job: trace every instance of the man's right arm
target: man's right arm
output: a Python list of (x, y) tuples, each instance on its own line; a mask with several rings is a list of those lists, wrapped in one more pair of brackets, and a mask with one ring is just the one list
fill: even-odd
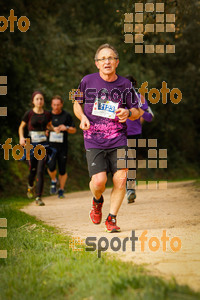
[(75, 101), (74, 104), (73, 108), (75, 116), (80, 120), (80, 128), (83, 130), (88, 130), (90, 127), (90, 123), (88, 119), (85, 115), (81, 106), (78, 102), (79, 101)]

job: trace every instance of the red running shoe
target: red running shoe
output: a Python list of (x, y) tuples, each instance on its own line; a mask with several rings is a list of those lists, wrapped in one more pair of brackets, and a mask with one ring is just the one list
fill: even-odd
[[(94, 224), (100, 224), (102, 219), (102, 210), (103, 202), (101, 203), (96, 203), (93, 198), (93, 203), (92, 208), (89, 214), (89, 216), (91, 220)], [(103, 200), (103, 196), (101, 196), (102, 198)]]
[(106, 228), (105, 230), (110, 233), (116, 232), (120, 232), (120, 230), (121, 232), (120, 227), (119, 228), (116, 224), (116, 218), (109, 216), (108, 217), (105, 222)]

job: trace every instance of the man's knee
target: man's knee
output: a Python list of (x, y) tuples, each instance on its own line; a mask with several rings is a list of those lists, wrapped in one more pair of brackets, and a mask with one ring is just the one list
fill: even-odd
[(92, 176), (92, 180), (91, 180), (94, 187), (98, 189), (104, 188), (107, 181), (107, 177), (106, 174), (99, 173), (97, 174), (96, 174)]
[(128, 169), (123, 169), (118, 171), (114, 174), (113, 178), (113, 182), (114, 186), (120, 189), (124, 189), (126, 187), (127, 173)]

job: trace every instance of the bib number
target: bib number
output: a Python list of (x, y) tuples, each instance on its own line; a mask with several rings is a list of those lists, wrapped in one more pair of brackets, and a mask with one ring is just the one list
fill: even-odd
[(30, 131), (31, 140), (33, 143), (37, 143), (46, 141), (47, 139), (46, 134), (45, 136), (45, 131)]
[(51, 131), (50, 134), (49, 140), (50, 142), (63, 143), (63, 134), (64, 136), (63, 132), (59, 133), (58, 133)]
[(116, 111), (118, 107), (118, 103), (117, 103), (110, 101), (101, 101), (101, 99), (97, 99), (96, 97), (94, 104), (92, 112), (92, 114), (98, 116), (111, 119), (115, 119), (116, 114), (115, 111)]

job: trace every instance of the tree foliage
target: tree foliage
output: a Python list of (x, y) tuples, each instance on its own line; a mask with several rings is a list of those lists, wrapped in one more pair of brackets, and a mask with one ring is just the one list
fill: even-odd
[[(168, 149), (168, 158), (172, 169), (184, 168), (182, 164), (189, 165), (198, 172), (197, 162), (200, 152), (199, 120), (200, 106), (198, 99), (199, 81), (199, 60), (200, 46), (197, 37), (199, 29), (199, 4), (197, 0), (179, 0), (175, 1), (165, 0), (165, 13), (176, 13), (176, 34), (144, 34), (144, 44), (174, 43), (176, 47), (176, 54), (134, 54), (134, 44), (124, 44), (124, 13), (134, 12), (134, 1), (104, 0), (95, 1), (83, 0), (78, 1), (50, 0), (42, 1), (10, 0), (0, 2), (0, 14), (8, 18), (11, 8), (17, 17), (28, 16), (31, 25), (28, 31), (23, 33), (18, 30), (16, 21), (14, 32), (10, 32), (9, 28), (4, 32), (0, 32), (1, 49), (0, 54), (0, 65), (1, 75), (8, 76), (8, 94), (0, 97), (0, 106), (8, 106), (8, 117), (0, 117), (0, 130), (1, 144), (9, 137), (13, 138), (14, 144), (18, 143), (18, 128), (22, 115), (30, 106), (31, 93), (36, 89), (41, 89), (45, 94), (46, 108), (50, 109), (50, 98), (55, 94), (59, 94), (65, 99), (65, 109), (72, 113), (72, 104), (68, 97), (70, 89), (76, 89), (83, 76), (96, 71), (93, 58), (97, 47), (103, 43), (108, 42), (114, 45), (118, 49), (120, 56), (120, 62), (118, 72), (121, 75), (131, 74), (136, 77), (140, 86), (142, 82), (147, 81), (149, 89), (154, 88), (160, 89), (163, 81), (167, 82), (170, 89), (176, 87), (180, 89), (183, 95), (182, 101), (177, 105), (171, 103), (168, 95), (168, 103), (164, 105), (160, 102), (151, 106), (155, 114), (154, 122), (144, 125), (144, 136), (157, 138), (161, 146)], [(69, 139), (70, 163), (74, 166), (74, 170), (85, 165), (82, 133), (80, 129), (77, 134)], [(10, 177), (9, 163), (4, 161), (1, 152), (1, 178), (3, 170)], [(143, 23), (155, 22), (155, 18), (150, 14), (145, 14)], [(80, 122), (76, 120), (76, 127)], [(0, 179), (0, 187), (3, 183)], [(3, 181), (5, 187), (6, 180)]]

